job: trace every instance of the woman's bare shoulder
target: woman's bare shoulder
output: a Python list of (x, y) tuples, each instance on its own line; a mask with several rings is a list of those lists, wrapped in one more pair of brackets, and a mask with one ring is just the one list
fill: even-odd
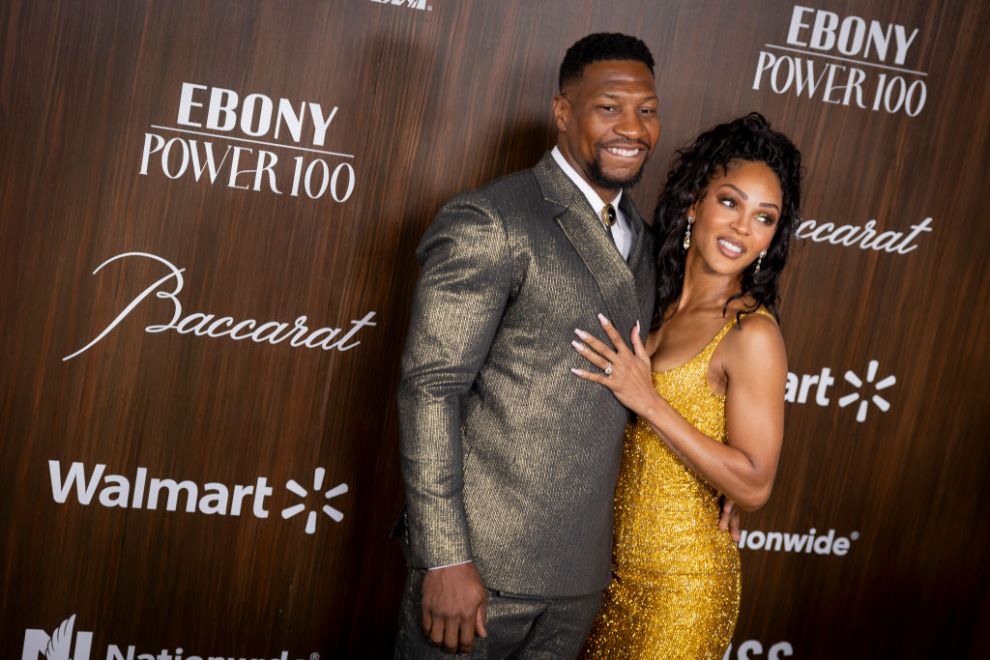
[(743, 313), (734, 332), (730, 332), (726, 338), (724, 356), (730, 359), (737, 359), (745, 363), (757, 363), (762, 359), (772, 360), (777, 359), (786, 359), (784, 340), (776, 320), (771, 313)]

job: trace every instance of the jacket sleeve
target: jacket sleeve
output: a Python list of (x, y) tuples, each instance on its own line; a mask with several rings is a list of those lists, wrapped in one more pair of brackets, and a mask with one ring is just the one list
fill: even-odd
[(416, 250), (422, 268), (413, 303), (410, 326), (402, 360), (402, 375), (399, 390), (400, 434), (400, 463), (407, 497), (407, 526), (412, 565), (427, 568), (472, 560), (462, 494), (463, 464), (461, 429), (461, 404), (491, 348), (510, 294), (512, 279), (511, 257), (504, 225), (495, 210), (476, 194), (453, 199), (441, 209)]

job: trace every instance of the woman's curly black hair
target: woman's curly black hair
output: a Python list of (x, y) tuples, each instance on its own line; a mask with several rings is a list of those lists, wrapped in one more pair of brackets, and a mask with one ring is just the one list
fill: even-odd
[(790, 241), (799, 224), (800, 184), (802, 173), (800, 152), (786, 136), (774, 130), (761, 114), (754, 112), (726, 123), (721, 124), (703, 133), (688, 147), (677, 152), (655, 210), (653, 228), (657, 238), (657, 302), (652, 326), (655, 330), (663, 323), (664, 315), (680, 297), (684, 281), (685, 251), (682, 245), (687, 223), (687, 212), (690, 206), (702, 198), (712, 178), (727, 170), (732, 161), (762, 162), (772, 169), (780, 182), (783, 203), (776, 231), (758, 272), (751, 265), (742, 274), (742, 290), (726, 301), (723, 314), (732, 300), (750, 295), (756, 302), (743, 311), (751, 312), (763, 305), (777, 317), (778, 281), (787, 259)]

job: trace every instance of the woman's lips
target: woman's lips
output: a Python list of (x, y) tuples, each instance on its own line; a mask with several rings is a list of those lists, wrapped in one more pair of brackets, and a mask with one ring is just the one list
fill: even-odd
[(720, 250), (724, 255), (731, 259), (737, 259), (745, 253), (745, 248), (740, 243), (724, 238), (719, 238), (717, 242)]

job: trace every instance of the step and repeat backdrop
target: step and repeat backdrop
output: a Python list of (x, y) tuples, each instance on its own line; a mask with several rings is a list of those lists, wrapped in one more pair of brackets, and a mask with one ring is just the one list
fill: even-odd
[(571, 42), (591, 31), (622, 31), (643, 37), (656, 57), (663, 137), (634, 198), (648, 216), (674, 150), (717, 122), (757, 109), (802, 147), (807, 167), (803, 219), (781, 305), (789, 358), (786, 437), (776, 490), (765, 510), (743, 517), (743, 609), (729, 658), (989, 657), (988, 377), (990, 167), (990, 5), (980, 0), (897, 1), (423, 0), (250, 1), (8, 0), (0, 4), (0, 174), (3, 386), (0, 401), (0, 658), (99, 660), (309, 659), (389, 656), (404, 568), (399, 548), (388, 536), (404, 497), (398, 471), (396, 385), (417, 267), (413, 249), (440, 203), (459, 192), (534, 163), (555, 142), (549, 111), (560, 60)]

